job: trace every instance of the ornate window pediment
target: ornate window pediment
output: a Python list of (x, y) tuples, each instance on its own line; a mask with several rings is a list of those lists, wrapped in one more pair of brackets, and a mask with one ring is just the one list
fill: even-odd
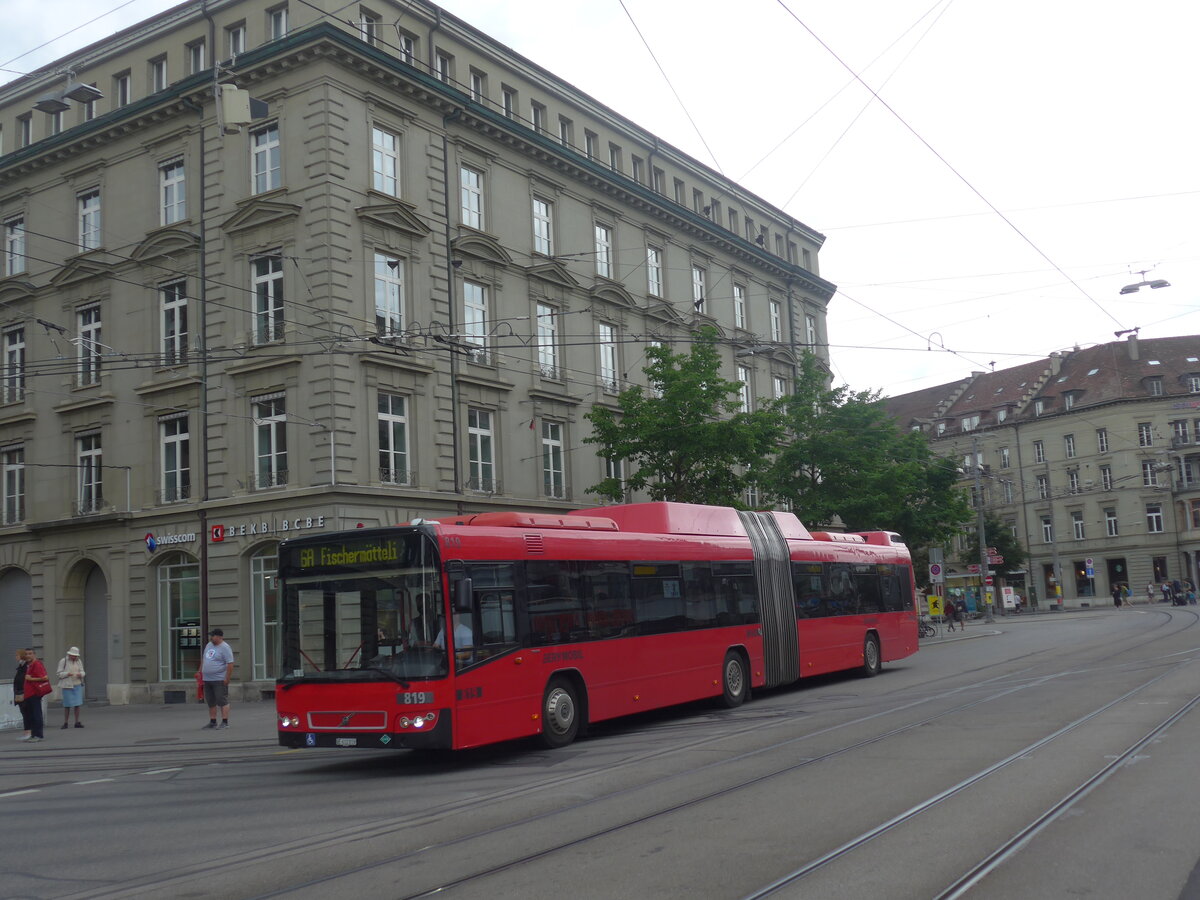
[(451, 246), (453, 253), (503, 265), (508, 265), (512, 263), (512, 257), (495, 239), (485, 234), (472, 232), (467, 234), (463, 234), (453, 240)]
[(526, 270), (529, 277), (538, 279), (557, 286), (572, 289), (580, 286), (580, 282), (572, 276), (563, 264), (555, 260), (533, 264)]
[(138, 262), (160, 257), (168, 256), (182, 252), (198, 249), (200, 245), (199, 237), (185, 229), (170, 227), (155, 231), (133, 249), (130, 257)]
[(391, 201), (360, 207), (355, 211), (359, 218), (385, 228), (401, 232), (417, 238), (424, 238), (429, 234), (431, 229), (418, 215), (415, 207), (402, 201)]
[(99, 257), (104, 255), (102, 250), (99, 254), (88, 254), (71, 258), (65, 266), (51, 278), (50, 283), (57, 288), (85, 280), (108, 278), (113, 272), (115, 267)]
[(597, 283), (588, 293), (592, 299), (609, 303), (621, 307), (637, 310), (641, 308), (631, 294), (619, 284), (607, 282)]
[(673, 305), (664, 301), (655, 301), (650, 304), (645, 311), (647, 316), (662, 322), (680, 326), (684, 326), (687, 324), (685, 319), (680, 315)]
[(12, 280), (0, 281), (0, 305), (6, 306), (16, 304), (26, 300), (32, 300), (36, 295), (36, 286), (28, 281)]
[(229, 234), (233, 234), (285, 221), (298, 216), (301, 211), (300, 205), (259, 198), (251, 198), (242, 202), (238, 211), (221, 223), (222, 230)]

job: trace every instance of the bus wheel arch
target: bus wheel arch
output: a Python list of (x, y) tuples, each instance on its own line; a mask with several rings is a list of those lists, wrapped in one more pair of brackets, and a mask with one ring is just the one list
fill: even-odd
[(743, 647), (733, 647), (726, 651), (722, 665), (722, 694), (716, 698), (718, 705), (727, 708), (736, 708), (750, 698), (750, 669), (748, 656)]
[(575, 671), (556, 672), (548, 681), (543, 696), (541, 715), (541, 741), (548, 748), (557, 749), (568, 745), (584, 732), (587, 715), (586, 689), (581, 676)]
[(880, 639), (877, 631), (868, 631), (864, 639), (862, 674), (866, 677), (874, 677), (882, 670), (882, 655)]

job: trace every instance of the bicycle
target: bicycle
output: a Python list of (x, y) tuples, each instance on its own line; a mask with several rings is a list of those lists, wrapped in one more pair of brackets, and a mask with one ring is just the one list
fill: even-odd
[(919, 619), (918, 627), (919, 637), (931, 637), (936, 636), (936, 630), (932, 624), (925, 618)]

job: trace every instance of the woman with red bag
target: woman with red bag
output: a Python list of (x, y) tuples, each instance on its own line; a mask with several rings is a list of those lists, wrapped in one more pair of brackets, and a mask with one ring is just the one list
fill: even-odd
[(45, 667), (32, 648), (25, 648), (26, 670), (24, 688), (24, 699), (21, 710), (27, 715), (31, 734), (28, 742), (40, 742), (44, 737), (43, 697), (51, 692), (52, 688)]

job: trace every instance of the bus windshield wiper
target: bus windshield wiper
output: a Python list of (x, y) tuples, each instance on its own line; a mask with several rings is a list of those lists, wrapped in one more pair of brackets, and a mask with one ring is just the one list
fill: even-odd
[(410, 687), (410, 682), (403, 679), (388, 669), (380, 666), (367, 666), (364, 670), (369, 671), (380, 672), (406, 689)]

